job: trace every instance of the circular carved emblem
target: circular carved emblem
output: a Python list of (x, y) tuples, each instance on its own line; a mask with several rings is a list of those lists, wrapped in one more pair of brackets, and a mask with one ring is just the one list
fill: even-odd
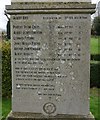
[(50, 114), (54, 113), (56, 110), (56, 106), (52, 103), (47, 103), (43, 106), (43, 111), (44, 109), (45, 113)]

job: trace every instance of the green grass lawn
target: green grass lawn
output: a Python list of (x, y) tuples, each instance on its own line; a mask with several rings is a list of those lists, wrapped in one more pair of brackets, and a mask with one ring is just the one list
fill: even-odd
[(100, 37), (96, 37), (92, 36), (91, 39), (91, 43), (89, 44), (91, 44), (90, 48), (91, 54), (100, 54)]
[(0, 96), (0, 120), (1, 120), (2, 114), (2, 101)]
[(11, 99), (9, 99), (3, 98), (2, 101), (2, 118), (3, 116), (2, 120), (5, 120), (6, 116), (7, 116), (11, 109)]
[(93, 114), (94, 115), (96, 120), (100, 120), (100, 116), (99, 109), (100, 105), (99, 107), (100, 103), (100, 96), (99, 92), (100, 94), (100, 89), (94, 88), (93, 87), (90, 91), (90, 110)]
[[(94, 116), (95, 116), (96, 120), (100, 120), (100, 117), (98, 113), (98, 106), (100, 103), (100, 95), (98, 94), (100, 90), (100, 89), (94, 88), (93, 87), (90, 91), (90, 110)], [(3, 107), (2, 111), (3, 115), (3, 119), (1, 120), (5, 120), (6, 116), (7, 116), (11, 109), (11, 99), (4, 99), (3, 97), (3, 101), (2, 106)], [(99, 90), (99, 91), (98, 92), (98, 90)]]

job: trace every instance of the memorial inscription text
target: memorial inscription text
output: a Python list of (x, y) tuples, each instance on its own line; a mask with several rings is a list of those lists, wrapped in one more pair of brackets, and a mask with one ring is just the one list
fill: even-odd
[(74, 93), (78, 90), (79, 91), (80, 89), (76, 87), (81, 81), (78, 76), (81, 76), (75, 70), (74, 66), (82, 63), (82, 57), (84, 56), (84, 52), (82, 52), (82, 40), (86, 31), (84, 30), (84, 26), (89, 16), (85, 15), (75, 15), (51, 14), (47, 15), (43, 14), (41, 15), (25, 15), (21, 16), (21, 15), (12, 16), (11, 21), (12, 19), (12, 31), (13, 33), (12, 44), (13, 63), (14, 78), (15, 80), (14, 85), (16, 90), (20, 92), (21, 91), (33, 91), (34, 94), (37, 94), (38, 98), (41, 99), (45, 98), (50, 100), (54, 99), (59, 102), (60, 100), (63, 101), (65, 100), (64, 97), (67, 93), (66, 86), (70, 86)]

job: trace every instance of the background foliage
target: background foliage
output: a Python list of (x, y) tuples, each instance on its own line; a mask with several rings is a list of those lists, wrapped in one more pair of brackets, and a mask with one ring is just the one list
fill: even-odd
[(100, 35), (100, 16), (96, 16), (98, 17), (95, 17), (93, 21), (91, 33), (94, 35)]
[(3, 41), (2, 44), (2, 96), (5, 97), (11, 97), (11, 51), (10, 46), (10, 44), (11, 46), (10, 41)]

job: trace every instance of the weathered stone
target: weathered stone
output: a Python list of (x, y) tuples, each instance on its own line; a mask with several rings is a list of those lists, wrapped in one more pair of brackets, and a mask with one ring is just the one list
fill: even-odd
[(12, 112), (8, 118), (8, 120), (33, 119), (31, 120), (37, 119), (41, 120), (48, 119), (52, 119), (56, 120), (61, 119), (61, 120), (70, 118), (75, 120), (80, 119), (82, 120), (87, 119), (91, 119), (90, 115), (89, 104), (89, 94), (90, 74), (89, 76), (90, 70), (90, 53), (89, 53), (91, 26), (91, 15), (94, 11), (95, 6), (88, 3), (66, 3), (62, 2), (48, 3), (22, 2), (18, 1), (18, 3), (13, 1), (12, 5), (7, 7), (7, 13), (11, 15), (11, 24), (12, 46), (12, 76), (13, 84), (12, 107)]
[(89, 114), (89, 70), (90, 72), (89, 65), (89, 50), (90, 28), (91, 27), (90, 20), (90, 15), (86, 14), (42, 14), (28, 15), (25, 14), (21, 15), (11, 15), (12, 33), (12, 44), (13, 68), (13, 98), (12, 105), (13, 103), (12, 110), (15, 112), (30, 112), (47, 114), (46, 109), (49, 105), (53, 108), (49, 108), (54, 114), (75, 114), (84, 115)]
[(90, 114), (86, 116), (76, 115), (63, 115), (51, 116), (53, 117), (49, 116), (50, 117), (45, 116), (42, 114), (27, 113), (13, 113), (11, 112), (8, 116), (7, 120), (95, 120), (93, 115), (90, 113)]
[(92, 5), (89, 3), (67, 3), (59, 2), (51, 3), (49, 2), (45, 3), (29, 2), (20, 2), (16, 3), (17, 2), (13, 3), (12, 4), (11, 6), (9, 5), (6, 6), (7, 11), (8, 9), (7, 13), (10, 14), (33, 14), (50, 13), (48, 14), (52, 13), (52, 14), (54, 13), (58, 14), (56, 13), (65, 14), (73, 14), (71, 13), (80, 14), (78, 13), (82, 14), (84, 13), (85, 14), (91, 14), (95, 12), (95, 4), (92, 4)]

